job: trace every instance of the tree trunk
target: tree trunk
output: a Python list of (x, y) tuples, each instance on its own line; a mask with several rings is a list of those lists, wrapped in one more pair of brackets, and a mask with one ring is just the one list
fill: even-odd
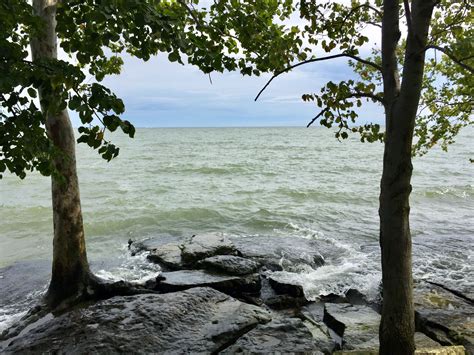
[[(52, 276), (46, 298), (47, 303), (53, 307), (58, 306), (62, 301), (79, 297), (83, 294), (88, 283), (91, 278), (87, 259), (83, 226), (78, 180), (76, 171), (75, 142), (73, 130), (67, 110), (60, 112), (47, 112), (47, 107), (42, 106), (43, 112), (46, 116), (46, 129), (49, 137), (63, 155), (54, 159), (54, 166), (63, 179), (52, 176), (52, 199), (54, 230)], [(41, 37), (32, 39), (31, 45), (33, 60), (41, 58), (57, 58), (57, 38), (55, 30), (56, 22), (56, 0), (33, 0), (34, 12), (45, 21), (45, 27)], [(39, 88), (40, 100), (44, 98), (44, 93)]]
[(380, 239), (382, 262), (383, 303), (380, 330), (380, 355), (392, 354), (402, 355), (415, 353), (414, 335), (415, 331), (413, 296), (412, 263), (412, 247), (409, 221), (412, 168), (411, 155), (414, 128), (422, 87), (425, 54), (429, 25), (434, 5), (433, 1), (413, 0), (408, 35), (403, 70), (403, 80), (400, 88), (395, 50), (399, 39), (398, 19), (399, 13), (398, 0), (389, 0), (384, 2), (384, 14), (382, 32), (382, 42), (386, 42), (382, 48), (384, 79), (386, 130), (379, 213), (380, 217)]

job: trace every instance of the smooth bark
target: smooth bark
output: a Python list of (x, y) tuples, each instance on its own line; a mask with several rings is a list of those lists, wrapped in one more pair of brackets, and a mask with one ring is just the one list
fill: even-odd
[(380, 200), (380, 243), (382, 255), (382, 271), (383, 295), (382, 318), (380, 328), (380, 354), (413, 354), (415, 350), (414, 337), (415, 329), (413, 295), (412, 264), (412, 246), (409, 222), (412, 168), (411, 153), (415, 121), (421, 93), (424, 67), (424, 54), (434, 2), (423, 0), (413, 0), (405, 56), (403, 66), (403, 79), (400, 86), (396, 50), (400, 36), (399, 25), (399, 0), (385, 0), (382, 30), (382, 60), (384, 87), (386, 130)]
[[(46, 116), (46, 128), (48, 136), (62, 154), (54, 160), (54, 166), (63, 179), (52, 176), (52, 199), (54, 230), (52, 276), (46, 298), (48, 304), (53, 307), (68, 299), (80, 297), (84, 292), (91, 278), (87, 259), (80, 199), (79, 187), (76, 169), (75, 146), (74, 134), (67, 110), (59, 112), (48, 112), (46, 106), (42, 105), (43, 112)], [(44, 58), (57, 58), (57, 38), (55, 30), (56, 22), (56, 0), (33, 0), (34, 10), (46, 23), (41, 37), (32, 39), (31, 45), (33, 60)], [(39, 87), (40, 100), (44, 99), (44, 91)]]

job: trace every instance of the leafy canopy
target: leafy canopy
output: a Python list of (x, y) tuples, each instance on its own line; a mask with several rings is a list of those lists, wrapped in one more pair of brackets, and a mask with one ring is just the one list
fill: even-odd
[[(379, 124), (355, 125), (359, 116), (358, 109), (365, 100), (384, 105), (384, 101), (381, 62), (381, 47), (367, 37), (368, 29), (374, 29), (379, 37), (383, 12), (381, 0), (340, 2), (308, 0), (300, 2), (297, 11), (301, 19), (300, 34), (304, 44), (299, 49), (300, 53), (305, 53), (309, 58), (277, 71), (257, 97), (262, 93), (274, 78), (298, 66), (325, 60), (333, 60), (339, 58), (346, 58), (353, 70), (353, 76), (337, 83), (330, 81), (324, 85), (319, 92), (301, 95), (303, 100), (313, 102), (319, 109), (318, 113), (308, 126), (317, 120), (322, 126), (338, 128), (334, 135), (339, 139), (345, 139), (353, 132), (359, 133), (362, 141), (384, 141), (384, 133)], [(462, 127), (473, 124), (472, 118), (474, 99), (474, 41), (474, 7), (471, 1), (459, 0), (442, 0), (437, 2), (431, 25), (428, 44), (425, 49), (427, 53), (421, 100), (416, 120), (414, 154), (423, 154), (438, 143), (445, 151)], [(400, 16), (405, 26), (397, 53), (400, 74), (402, 72), (408, 28), (407, 18), (410, 16), (404, 12), (404, 6), (400, 6)]]
[[(106, 132), (120, 129), (132, 138), (136, 132), (133, 125), (120, 117), (126, 111), (122, 100), (100, 83), (106, 75), (119, 74), (123, 63), (122, 55), (126, 52), (145, 61), (159, 53), (164, 53), (170, 61), (195, 65), (205, 73), (239, 70), (243, 75), (258, 75), (269, 70), (275, 74), (272, 79), (301, 65), (338, 58), (347, 59), (355, 74), (346, 80), (326, 83), (318, 92), (304, 94), (301, 99), (312, 102), (320, 109), (309, 125), (316, 121), (327, 127), (337, 127), (336, 138), (345, 139), (352, 133), (360, 133), (362, 141), (384, 141), (384, 131), (378, 124), (355, 125), (359, 116), (357, 108), (366, 100), (384, 105), (382, 85), (380, 49), (366, 34), (366, 29), (381, 27), (382, 0), (345, 2), (304, 0), (297, 2), (290, 0), (217, 0), (207, 7), (202, 7), (198, 0), (117, 0), (109, 1), (93, 0), (60, 2), (57, 11), (57, 33), (62, 50), (71, 58), (67, 61), (55, 59), (29, 60), (28, 50), (31, 39), (42, 35), (43, 24), (27, 0), (3, 0), (0, 4), (0, 176), (7, 170), (24, 179), (27, 171), (37, 170), (44, 175), (55, 173), (52, 160), (58, 152), (45, 133), (46, 116), (67, 108), (77, 112), (81, 121), (78, 142), (87, 144), (98, 151), (107, 161), (118, 155), (120, 149), (106, 139)], [(437, 4), (431, 28), (421, 102), (416, 123), (414, 153), (422, 154), (438, 143), (445, 150), (462, 127), (472, 124), (474, 45), (472, 41), (474, 15), (472, 3), (464, 0), (441, 0)], [(398, 51), (398, 62), (402, 69), (405, 42), (402, 38)], [(43, 94), (40, 106), (37, 99), (39, 87)], [(86, 80), (86, 73), (94, 79), (92, 83)], [(406, 17), (402, 10), (400, 18)]]
[[(100, 82), (108, 75), (119, 74), (123, 63), (122, 54), (128, 53), (145, 61), (159, 53), (164, 53), (170, 61), (195, 65), (205, 73), (228, 70), (238, 70), (245, 75), (257, 75), (272, 68), (283, 68), (296, 58), (301, 41), (295, 28), (287, 28), (275, 20), (287, 18), (295, 10), (292, 1), (216, 1), (208, 8), (198, 8), (198, 1), (120, 0), (107, 1), (95, 0), (71, 0), (60, 2), (57, 7), (57, 33), (60, 47), (71, 58), (67, 61), (56, 59), (30, 60), (29, 45), (32, 38), (41, 37), (44, 25), (39, 17), (35, 16), (28, 0), (3, 0), (0, 6), (0, 177), (7, 170), (23, 179), (28, 171), (36, 170), (45, 175), (55, 174), (52, 158), (59, 153), (48, 137), (45, 128), (46, 116), (68, 108), (77, 112), (81, 121), (78, 142), (87, 144), (108, 161), (118, 155), (120, 149), (106, 139), (106, 132), (120, 129), (132, 138), (135, 133), (134, 125), (120, 117), (125, 111), (124, 102)], [(38, 99), (38, 88), (42, 91), (41, 104)], [(86, 82), (86, 73), (95, 80)]]

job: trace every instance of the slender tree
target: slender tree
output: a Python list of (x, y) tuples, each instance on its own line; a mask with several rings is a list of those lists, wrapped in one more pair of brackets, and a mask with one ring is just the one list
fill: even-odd
[[(259, 74), (258, 67), (267, 68), (265, 63), (277, 60), (286, 65), (292, 57), (283, 59), (264, 55), (257, 58), (253, 56), (253, 36), (260, 32), (263, 41), (260, 45), (270, 53), (272, 48), (297, 48), (296, 34), (271, 21), (276, 13), (290, 13), (288, 4), (270, 1), (262, 3), (256, 13), (253, 6), (236, 3), (226, 10), (215, 3), (214, 10), (196, 9), (191, 1), (130, 0), (126, 1), (33, 0), (32, 4), (26, 0), (4, 0), (0, 6), (0, 147), (0, 177), (7, 170), (24, 179), (26, 172), (35, 170), (52, 177), (52, 198), (54, 230), (52, 276), (46, 298), (49, 308), (64, 307), (82, 300), (116, 292), (126, 292), (127, 287), (110, 289), (90, 272), (87, 259), (76, 164), (74, 131), (68, 113), (68, 109), (78, 112), (81, 123), (78, 142), (87, 144), (108, 161), (118, 155), (120, 149), (106, 139), (107, 131), (114, 131), (120, 127), (123, 132), (133, 138), (135, 130), (131, 123), (118, 117), (124, 112), (124, 103), (99, 82), (107, 75), (118, 74), (123, 63), (122, 56), (124, 52), (145, 60), (161, 52), (167, 53), (169, 61), (184, 63), (183, 58), (206, 73), (227, 70), (239, 70), (244, 74)], [(71, 59), (65, 61), (58, 59), (58, 44)], [(246, 30), (246, 21), (253, 18), (251, 33)], [(86, 72), (95, 79), (91, 84), (86, 79)], [(226, 26), (228, 21), (233, 21), (232, 30)], [(244, 44), (247, 49), (238, 48), (237, 43)], [(31, 59), (28, 51), (31, 47)]]
[[(380, 354), (413, 354), (415, 349), (414, 338), (415, 331), (412, 271), (412, 247), (409, 223), (412, 168), (412, 153), (424, 153), (439, 142), (445, 150), (462, 127), (472, 124), (474, 88), (473, 75), (474, 50), (472, 41), (474, 16), (472, 4), (467, 1), (403, 0), (366, 1), (352, 1), (349, 6), (336, 2), (302, 1), (299, 8), (301, 17), (304, 21), (302, 36), (309, 45), (300, 47), (311, 58), (278, 70), (262, 90), (277, 76), (301, 65), (340, 58), (347, 58), (357, 77), (336, 83), (328, 82), (318, 94), (304, 94), (303, 101), (314, 101), (321, 110), (307, 126), (318, 120), (322, 126), (339, 128), (335, 134), (338, 139), (344, 139), (352, 132), (360, 133), (362, 141), (384, 141), (383, 169), (379, 204), (380, 226), (380, 241), (382, 260), (383, 303), (380, 330)], [(354, 127), (358, 115), (354, 108), (360, 106), (363, 99), (381, 104), (385, 113), (385, 131), (377, 123)], [(373, 46), (372, 55), (364, 57), (363, 46), (370, 42), (364, 31), (367, 26), (375, 26), (380, 32), (381, 47)], [(330, 54), (322, 56), (311, 55), (316, 47)]]

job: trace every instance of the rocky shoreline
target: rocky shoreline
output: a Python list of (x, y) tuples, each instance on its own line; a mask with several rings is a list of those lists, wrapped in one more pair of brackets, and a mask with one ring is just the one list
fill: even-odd
[[(327, 246), (310, 239), (259, 237), (257, 244), (255, 239), (243, 237), (226, 237), (220, 234), (207, 234), (184, 238), (170, 237), (154, 238), (139, 242), (130, 241), (129, 249), (132, 254), (145, 253), (150, 261), (160, 265), (163, 271), (154, 279), (146, 281), (146, 286), (157, 294), (116, 297), (81, 307), (55, 317), (49, 315), (39, 320), (17, 336), (2, 342), (2, 352), (112, 353), (116, 352), (149, 353), (296, 353), (329, 354), (339, 351), (357, 350), (369, 354), (378, 348), (379, 300), (370, 300), (356, 289), (349, 289), (345, 295), (326, 295), (314, 303), (306, 299), (303, 287), (286, 278), (281, 270), (299, 272), (324, 266)], [(440, 285), (427, 282), (416, 282), (415, 294), (417, 331), (416, 338), (417, 348), (432, 348), (449, 345), (463, 345), (469, 354), (474, 354), (473, 300)], [(461, 354), (462, 348), (451, 348), (454, 354)]]

